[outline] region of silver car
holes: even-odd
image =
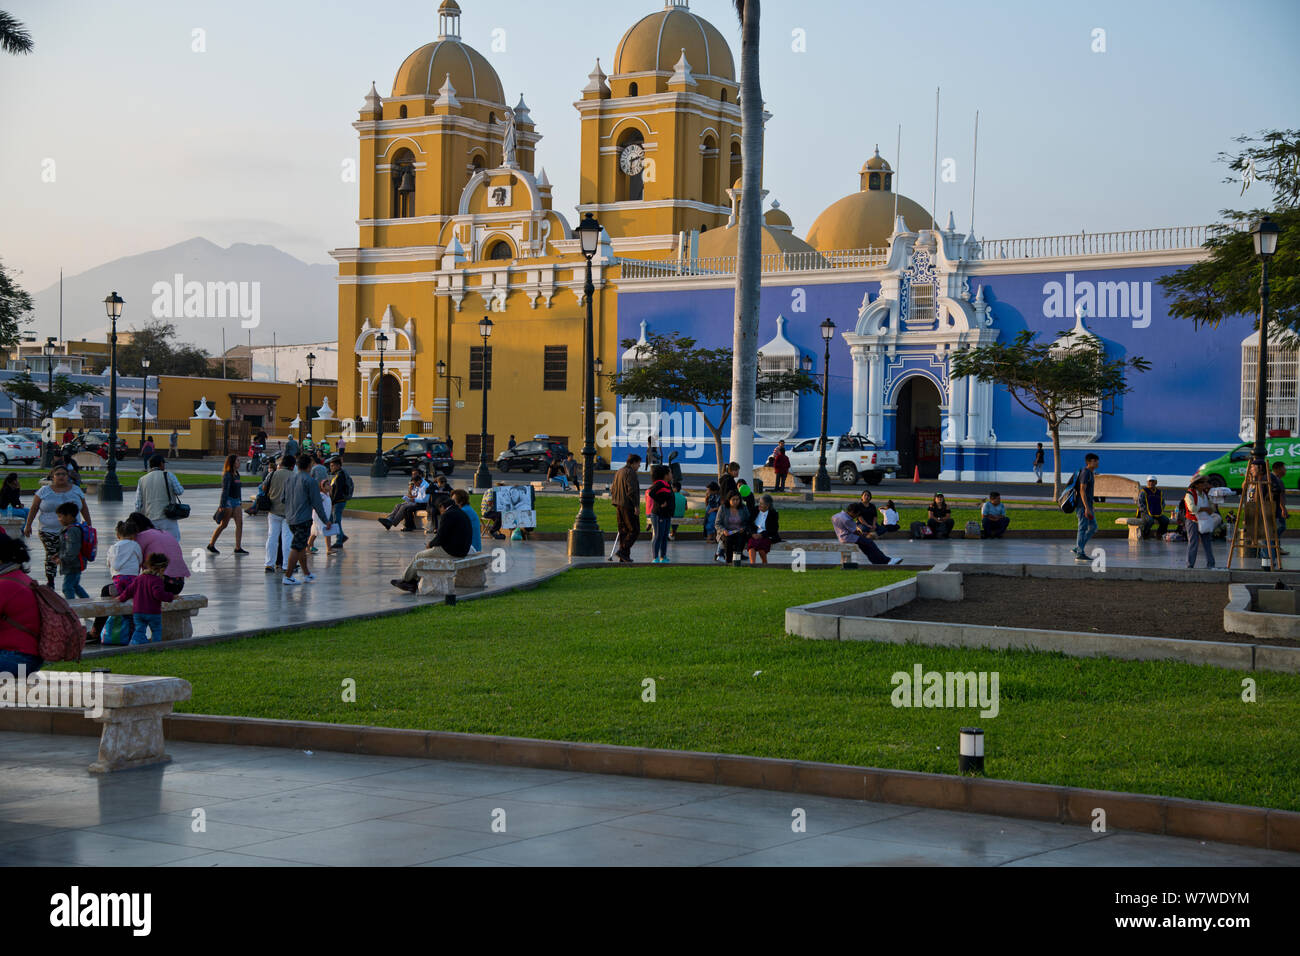
[[[21,434],[8,433],[0,435],[0,466],[6,465],[13,460],[20,460],[30,465],[40,456],[36,443]]]

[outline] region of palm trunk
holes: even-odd
[[[1060,456],[1059,423],[1050,421],[1049,426],[1052,441],[1053,453],[1054,478],[1053,483],[1054,500],[1059,500],[1061,492],[1060,485],[1061,479]]]
[[[759,73],[759,34],[760,0],[735,0],[742,22],[741,85],[742,139],[742,193],[739,208],[739,232],[734,314],[732,420],[730,448],[731,460],[739,463],[742,477],[752,483],[756,390],[759,306],[761,290],[761,235],[762,215],[760,195],[763,152],[763,103]]]

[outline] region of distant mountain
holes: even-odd
[[[120,258],[76,275],[63,277],[63,324],[65,337],[104,340],[107,328],[103,299],[114,290],[125,300],[119,331],[137,327],[158,316],[175,322],[179,340],[195,344],[216,355],[220,352],[224,327],[227,347],[247,343],[251,324],[253,345],[272,344],[272,332],[280,344],[328,341],[337,337],[336,266],[306,263],[272,246],[237,243],[225,249],[203,238],[195,238],[161,249]],[[34,295],[34,327],[40,337],[58,333],[59,287],[57,283]]]

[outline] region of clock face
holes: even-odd
[[[638,143],[634,143],[625,147],[620,154],[619,162],[621,170],[627,175],[632,176],[639,174],[642,170],[644,165],[644,147]]]

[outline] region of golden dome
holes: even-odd
[[[930,214],[913,200],[884,189],[865,189],[837,200],[819,215],[807,233],[807,242],[822,252],[857,249],[886,247],[894,228],[895,198],[897,198],[897,214],[902,217],[908,229],[912,231],[931,228],[932,223]]]
[[[732,185],[732,189],[738,191],[742,190],[743,184],[743,177],[738,177]]]
[[[496,72],[484,56],[460,40],[459,25],[461,9],[455,0],[444,0],[438,11],[442,32],[438,39],[419,48],[409,55],[399,69],[394,80],[392,96],[436,96],[449,75],[457,98],[482,100],[497,104],[505,104],[503,88]]]
[[[789,216],[774,202],[772,207],[764,216],[764,220],[767,226],[775,228],[793,230],[793,223]]]
[[[739,228],[737,224],[729,227],[710,229],[700,234],[698,243],[699,257],[704,258],[737,256],[738,252]],[[772,228],[770,224],[765,224],[760,233],[761,239],[761,251],[762,255],[805,253],[813,254],[817,251],[808,243],[793,235],[792,229]]]
[[[614,75],[647,72],[672,72],[683,51],[695,76],[711,76],[734,82],[735,70],[731,52],[723,35],[709,22],[690,12],[684,0],[668,0],[665,8],[641,19],[625,33],[616,50],[613,68]]]
[[[862,168],[862,172],[877,170],[889,171],[891,168],[887,161],[882,158],[879,153],[878,146],[876,146],[874,155],[865,162]]]

